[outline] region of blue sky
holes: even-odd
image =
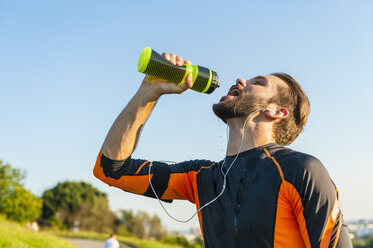
[[[158,214],[170,229],[185,229],[197,224],[196,220],[188,224],[179,224],[168,218],[156,201],[108,187],[93,177],[92,171],[95,160],[105,136],[113,121],[139,87],[143,76],[135,69],[142,48],[149,46],[160,52],[166,51],[175,53],[216,71],[221,78],[221,87],[210,95],[193,92],[162,97],[144,129],[134,157],[156,160],[168,160],[179,161],[200,158],[219,160],[224,157],[226,144],[225,125],[214,116],[211,107],[239,77],[248,78],[258,75],[281,71],[289,73],[300,82],[311,100],[311,113],[305,130],[291,148],[314,155],[324,163],[338,187],[345,219],[373,218],[373,186],[370,142],[373,137],[371,129],[373,120],[371,107],[373,55],[373,3],[369,1],[315,1],[304,3],[297,1],[74,1],[0,1],[0,159],[27,171],[26,187],[40,196],[44,190],[63,180],[85,180],[107,193],[113,210],[121,208],[147,211]],[[186,218],[194,212],[194,206],[188,203],[178,202],[166,207],[178,217]]]

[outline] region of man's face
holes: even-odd
[[[245,117],[254,111],[259,109],[268,107],[268,106],[277,95],[278,87],[288,87],[286,83],[276,76],[267,75],[265,76],[258,76],[248,80],[240,78],[236,80],[236,84],[232,86],[228,92],[228,94],[222,97],[219,102],[213,105],[213,110],[216,115],[226,123],[229,118],[240,117]]]

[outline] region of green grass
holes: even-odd
[[[143,248],[182,248],[182,246],[166,244],[158,241],[147,240],[143,240],[133,237],[118,237],[118,239],[119,241],[125,243],[123,244],[129,243],[137,245],[134,247]]]
[[[103,234],[91,232],[83,232],[75,233],[64,231],[60,231],[56,232],[52,231],[46,231],[34,232],[29,230],[17,223],[5,220],[0,217],[0,248],[76,248],[78,247],[61,238],[78,238],[96,240],[104,241],[108,238],[109,234]],[[158,241],[148,240],[143,240],[135,237],[119,236],[118,239],[121,244],[121,247],[138,248],[182,248],[182,246],[167,244]]]
[[[118,241],[123,245],[126,247],[141,248],[182,248],[182,246],[166,244],[158,241],[148,240],[143,240],[135,237],[123,236],[118,236]],[[61,231],[56,234],[62,237],[71,238],[78,238],[96,240],[104,241],[104,240],[108,239],[109,234],[103,234],[91,232],[84,232],[74,233],[65,231]]]
[[[16,223],[5,220],[2,218],[0,218],[0,248],[77,248],[76,246],[60,238],[50,234],[39,232],[34,232],[27,229]]]

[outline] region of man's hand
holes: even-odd
[[[166,94],[180,94],[193,86],[193,80],[192,75],[190,72],[186,77],[184,83],[179,85],[167,81],[153,76],[145,76],[139,91],[143,91],[148,96],[148,100],[152,101],[153,100],[157,100],[161,95]],[[191,61],[187,60],[183,61],[183,58],[174,54],[170,54],[163,52],[163,57],[174,65],[181,66],[184,64],[192,65]]]

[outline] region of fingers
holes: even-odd
[[[192,73],[189,73],[186,78],[185,81],[185,85],[186,83],[188,87],[187,89],[191,88],[193,85],[193,77]]]
[[[176,65],[178,66],[182,66],[183,64],[183,58],[180,56],[176,56]]]
[[[170,84],[166,82],[164,82],[168,84],[162,86],[163,90],[162,89],[163,94],[179,93],[180,94],[189,89],[193,86],[193,77],[192,73],[189,73],[186,77],[184,83],[179,85],[174,84]],[[191,61],[187,60],[183,61],[183,58],[172,53],[171,54],[164,52],[163,51],[162,55],[166,60],[173,64],[178,66],[187,65],[192,65]]]
[[[175,54],[171,53],[171,54],[164,52],[163,51],[162,55],[165,59],[175,65],[180,66],[187,64],[188,65],[192,65],[192,62],[189,60],[185,60],[183,63],[183,58],[180,56],[176,56]]]
[[[174,54],[173,53],[169,54],[165,52],[163,52],[162,55],[165,59],[175,65],[180,65],[177,63],[180,63],[180,59],[182,62],[182,57],[178,56],[177,56]]]
[[[164,52],[163,51],[162,56],[168,61],[170,61],[170,55],[168,53]]]
[[[193,85],[193,77],[192,73],[190,73],[186,76],[185,81],[184,83],[180,85],[180,88],[183,90],[179,93],[181,93],[187,90],[188,89],[190,89]]]
[[[192,65],[192,62],[190,60],[186,60],[185,59],[184,64],[191,65]]]
[[[172,53],[171,55],[170,53],[170,62],[175,65],[176,63],[176,55]]]

